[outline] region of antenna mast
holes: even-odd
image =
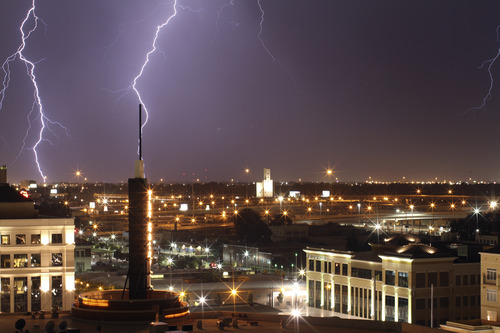
[[[139,104],[139,160],[142,160],[142,104]]]

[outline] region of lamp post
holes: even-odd
[[[206,301],[206,298],[202,295],[199,299],[199,303],[201,304],[202,310],[202,322],[204,319],[204,305]]]
[[[244,254],[245,262],[245,266],[247,269],[248,263],[247,265],[248,261],[249,251],[247,250],[245,250]]]
[[[479,234],[478,218],[478,216],[480,212],[480,211],[477,207],[476,209],[475,207],[474,212],[476,219],[476,235]]]
[[[431,203],[432,219],[432,224],[434,227],[434,212],[435,204],[433,203]]]
[[[247,168],[245,170],[246,177],[247,179],[246,178],[247,181],[245,185],[246,193],[246,198],[248,198],[248,194],[249,178],[249,174],[250,170],[251,169]]]
[[[169,285],[169,291],[173,291],[172,280],[172,269],[173,259],[168,257],[167,262],[169,266],[169,273],[170,277],[169,275],[170,280]]]
[[[232,289],[231,292],[231,293],[233,297],[233,328],[237,328],[237,319],[236,315],[235,300],[237,295],[237,291],[236,289]],[[234,278],[234,272],[233,274],[233,280]],[[232,287],[234,288],[234,286]]]
[[[414,206],[413,204],[411,205],[410,206],[411,211],[412,223],[412,232],[414,232],[414,218],[413,214]]]

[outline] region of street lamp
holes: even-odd
[[[432,217],[432,224],[434,227],[434,212],[435,204],[433,203],[431,203],[430,207],[431,205]]]
[[[246,249],[244,253],[245,263],[245,267],[249,266],[246,264],[248,263],[249,251],[247,250]]]
[[[247,178],[247,183],[245,187],[246,189],[246,198],[248,198],[248,194],[249,178],[248,180],[249,172],[250,172],[249,168],[246,168],[245,171]]]
[[[414,232],[414,218],[413,214],[414,206],[413,204],[411,205],[410,206],[411,211],[412,223],[412,232]]]
[[[203,296],[202,295],[199,299],[199,303],[201,304],[202,308],[202,322],[204,319],[204,305],[206,302],[206,298]]]
[[[235,301],[237,294],[237,290],[232,288],[231,293],[233,297],[233,309],[234,313],[233,320],[233,328],[237,328],[237,321],[236,314]],[[233,277],[234,279],[234,275],[233,273]]]
[[[476,234],[480,233],[479,232],[478,220],[478,216],[480,212],[481,211],[477,208],[475,208],[474,211],[474,213],[476,217]]]
[[[167,260],[167,264],[169,265],[170,284],[169,289],[171,291],[173,290],[172,281],[172,268],[173,260],[172,258],[168,258]]]

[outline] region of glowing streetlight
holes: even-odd
[[[413,213],[414,209],[414,205],[412,205],[414,204],[410,205],[411,212],[412,222],[412,231],[413,233],[414,225],[414,218]]]
[[[235,304],[235,300],[237,295],[237,291],[236,289],[232,289],[231,292],[232,297],[233,295],[233,309],[234,313],[233,326],[235,328],[237,328],[237,325],[234,324],[237,323],[236,312]]]
[[[495,209],[497,206],[497,202],[496,201],[492,201],[491,203],[490,201],[490,207],[491,209]]]

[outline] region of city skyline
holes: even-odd
[[[496,125],[500,117],[498,112],[500,88],[494,84],[484,109],[470,110],[481,105],[490,88],[489,62],[479,69],[482,63],[498,55],[497,27],[500,23],[500,4],[495,1],[420,1],[316,1],[312,3],[301,0],[203,1],[177,0],[174,13],[174,1],[114,1],[35,3],[40,26],[27,39],[23,55],[36,66],[35,74],[44,111],[50,120],[65,125],[69,135],[58,125],[52,126],[38,146],[39,160],[48,182],[77,179],[77,171],[90,182],[120,182],[133,175],[133,160],[137,159],[138,96],[130,89],[134,81],[151,116],[142,133],[146,176],[154,181],[259,181],[264,168],[270,168],[275,181],[363,181],[371,179],[382,181],[444,181],[498,181],[500,177],[500,158],[497,147]],[[11,183],[26,179],[42,180],[31,149],[36,143],[40,127],[36,112],[32,114],[30,132],[27,118],[33,104],[33,85],[20,58],[10,63],[10,86],[6,89],[0,113],[0,165],[7,164]],[[20,27],[33,2],[26,0],[0,4],[0,63],[15,53],[21,42]],[[170,17],[169,24],[159,31],[156,47],[142,75],[138,76],[152,46],[155,30]],[[492,81],[499,75],[494,62],[491,67]],[[26,32],[34,26],[28,20]],[[24,137],[27,149],[21,150]]]

